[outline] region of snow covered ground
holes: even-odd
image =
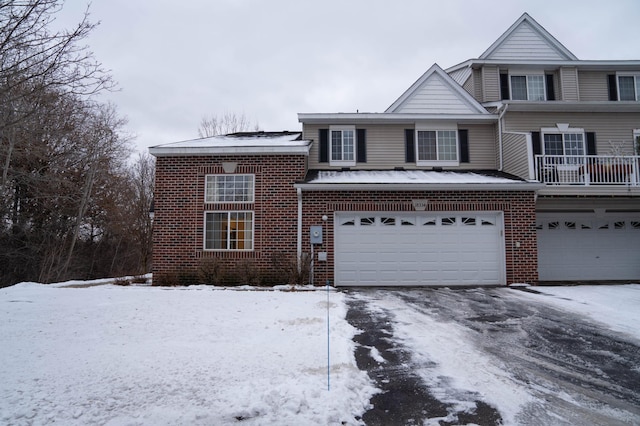
[[[70,425],[220,425],[243,423],[247,425],[359,424],[355,418],[367,409],[371,395],[375,392],[366,374],[355,367],[352,338],[355,331],[345,320],[345,306],[342,293],[319,291],[227,291],[204,287],[175,288],[102,286],[76,288],[24,283],[0,291],[0,425],[42,425],[52,423]],[[330,312],[330,391],[327,372],[327,304]]]
[[[347,295],[333,291],[279,291],[225,290],[201,286],[185,288],[161,288],[145,286],[123,287],[105,284],[83,288],[23,283],[0,291],[0,425],[40,425],[52,423],[71,425],[228,425],[232,424],[267,425],[360,424],[359,417],[368,409],[371,396],[377,392],[366,373],[356,368],[352,338],[357,331],[345,321]],[[492,388],[486,400],[500,410],[507,424],[513,424],[521,407],[534,397],[530,390],[514,382],[507,372],[470,346],[465,332],[456,323],[440,322],[425,312],[416,319],[398,303],[396,315],[402,325],[396,330],[408,342],[414,342],[417,356],[438,364],[438,383],[427,383],[446,400],[448,382],[460,389]],[[583,314],[640,343],[640,285],[617,286],[535,287],[542,295],[503,289],[511,297],[550,304]],[[331,359],[328,391],[327,354]],[[430,325],[418,329],[413,322]],[[327,351],[327,332],[331,343]]]

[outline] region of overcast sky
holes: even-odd
[[[315,0],[92,0],[89,19],[100,24],[86,41],[97,58],[110,71],[121,89],[105,96],[129,122],[127,130],[134,135],[137,149],[142,150],[154,145],[196,138],[198,125],[204,115],[223,115],[226,111],[244,115],[263,130],[300,130],[297,112],[382,112],[391,104],[434,63],[446,68],[482,54],[525,11],[580,59],[640,59],[640,0],[505,0],[440,0]],[[79,21],[88,2],[81,0],[67,0],[57,19],[63,25]]]

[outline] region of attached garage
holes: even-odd
[[[634,280],[640,280],[640,213],[604,213],[600,214],[575,212],[577,213],[538,213],[537,219],[538,258],[539,280],[544,281]]]
[[[337,286],[442,286],[471,285],[506,285],[505,272],[504,228],[502,212],[374,212],[336,212],[335,217],[335,280]]]

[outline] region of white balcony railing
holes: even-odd
[[[535,163],[536,179],[542,183],[562,185],[630,185],[635,186],[640,185],[640,156],[578,156],[556,155],[535,155]]]

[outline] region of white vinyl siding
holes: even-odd
[[[560,99],[564,101],[579,101],[579,85],[577,69],[574,67],[561,67],[559,75],[560,75],[560,86],[561,88]]]
[[[609,101],[608,82],[607,72],[593,72],[581,71],[578,73],[579,81],[579,99],[586,102],[591,101]]]
[[[421,113],[426,114],[430,113],[441,114],[462,114],[477,113],[477,110],[473,108],[456,93],[452,89],[448,83],[444,81],[442,77],[434,73],[412,96],[403,103],[402,107],[394,112],[403,113]]]
[[[510,60],[566,60],[567,58],[561,54],[528,23],[524,21],[519,27],[514,30],[510,37],[506,40],[488,57],[483,59]]]

